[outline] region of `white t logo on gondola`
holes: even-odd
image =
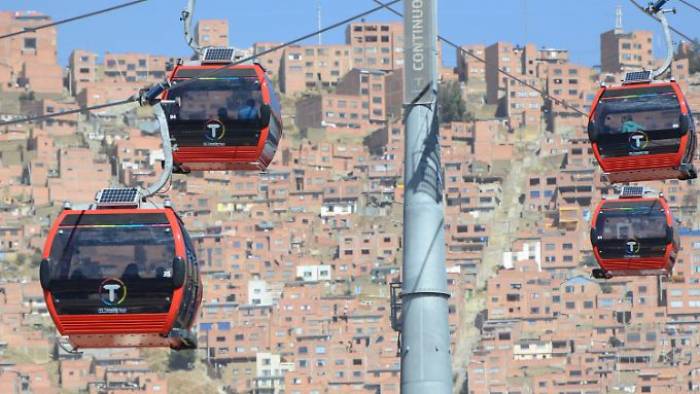
[[[632,138],[634,142],[635,147],[639,148],[642,144],[643,136],[639,135],[632,136]]]
[[[635,132],[637,133],[631,135],[629,138],[629,142],[632,149],[636,150],[640,150],[645,149],[648,144],[648,138],[646,134],[642,132]]]
[[[219,141],[224,137],[226,130],[224,124],[217,120],[213,119],[206,122],[206,131],[203,137],[208,141],[213,143]]]
[[[110,306],[115,306],[123,303],[126,297],[127,293],[127,289],[125,284],[120,280],[116,278],[106,278],[100,285],[99,291],[101,300],[105,305]]]
[[[213,123],[214,124],[208,124],[207,127],[211,132],[211,139],[217,139],[217,130],[221,128],[221,125]]]
[[[634,240],[631,240],[626,242],[627,252],[627,254],[631,255],[636,254],[639,252],[640,246],[638,242]]]
[[[120,289],[122,287],[118,284],[108,284],[103,286],[103,288],[109,292],[108,297],[110,302],[114,302],[116,299],[116,291]]]

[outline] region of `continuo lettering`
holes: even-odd
[[[414,71],[422,71],[425,66],[425,60],[424,49],[425,45],[424,32],[424,22],[423,20],[424,14],[423,10],[424,0],[411,0],[412,8],[411,14],[412,32],[411,31],[412,38],[412,67]]]

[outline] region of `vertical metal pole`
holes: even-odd
[[[404,17],[405,35],[405,110],[404,239],[402,299],[401,390],[402,394],[452,394],[452,381],[448,316],[448,298],[445,261],[443,186],[439,147],[437,109],[437,0],[406,0]]]

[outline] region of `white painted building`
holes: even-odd
[[[263,280],[248,280],[248,304],[251,305],[261,306],[268,305],[273,305],[274,301],[274,298],[272,290],[267,282]]]
[[[284,377],[286,373],[294,371],[295,367],[294,363],[286,362],[281,362],[281,357],[279,354],[265,353],[256,353],[256,375],[253,386],[256,392],[263,392],[271,394],[281,394],[285,392]]]
[[[536,262],[539,272],[542,268],[541,263],[541,244],[540,240],[528,240],[524,242],[521,251],[511,251],[503,253],[502,264],[505,269],[513,269],[516,262],[528,261],[528,260]]]
[[[297,277],[304,281],[310,282],[325,281],[330,281],[332,278],[331,270],[332,270],[330,265],[305,265],[303,266],[297,266]]]

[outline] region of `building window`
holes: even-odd
[[[36,38],[25,38],[24,41],[24,49],[29,49],[36,50],[37,46],[37,42]]]

